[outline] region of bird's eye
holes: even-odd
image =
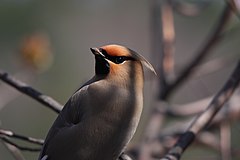
[[[126,58],[122,56],[117,56],[119,57],[115,57],[115,63],[118,64],[123,63],[126,59]]]

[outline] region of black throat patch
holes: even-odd
[[[101,56],[99,55],[95,55],[95,71],[96,75],[107,75],[110,71],[110,66],[108,62]]]

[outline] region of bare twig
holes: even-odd
[[[151,47],[152,57],[153,55],[152,59],[159,72],[159,73],[161,76],[159,78],[160,87],[165,86],[167,82],[166,83],[166,78],[164,72],[163,64],[164,60],[164,51],[163,47],[164,43],[160,43],[163,41],[163,37],[162,18],[162,8],[161,6],[163,2],[156,0],[152,0],[151,9],[151,38],[152,36],[151,42],[152,46]]]
[[[197,72],[193,74],[193,78],[197,78],[209,75],[221,70],[221,69],[225,68],[230,65],[235,63],[237,58],[238,58],[239,55],[228,55],[230,54],[222,56],[221,57],[215,58],[214,59],[204,63],[197,67],[198,72]]]
[[[14,156],[15,160],[25,160],[25,159],[20,150],[16,147],[15,146],[5,142],[3,142],[4,146],[8,149],[10,153]]]
[[[172,47],[168,48],[163,46],[169,43],[158,43],[163,41],[167,42],[168,34],[164,33],[165,30],[166,33],[166,25],[164,30],[164,19],[160,21],[164,14],[161,5],[160,1],[153,1],[154,3],[152,11],[153,27],[153,37],[153,53],[160,53],[160,75],[161,73],[159,86],[160,88],[160,100],[164,100],[168,98],[169,93],[172,93],[173,89],[183,82],[184,79],[189,76],[197,65],[204,58],[206,54],[218,40],[218,36],[223,29],[227,21],[230,16],[230,11],[227,5],[223,14],[220,18],[218,23],[214,29],[212,34],[204,47],[198,53],[196,58],[183,72],[174,82],[170,84],[167,80],[165,72],[164,63],[166,59],[166,53],[170,52],[172,55],[173,49]],[[164,115],[156,112],[159,108],[155,106],[150,117],[149,123],[146,129],[147,130],[144,137],[144,141],[140,148],[140,159],[147,159],[150,154],[152,146],[151,142],[155,139],[157,134],[161,127],[161,125],[164,119]],[[165,12],[168,11],[172,17],[172,12],[169,12],[169,7],[172,6],[167,3],[168,8],[164,10]],[[172,41],[169,41],[171,45],[174,41],[174,36],[170,36]],[[173,25],[173,23],[170,24]],[[165,35],[165,39],[164,36]]]
[[[41,148],[37,148],[29,147],[21,146],[11,141],[6,137],[0,137],[3,141],[14,146],[19,149],[23,151],[38,152],[42,149]]]
[[[196,138],[196,142],[206,146],[217,151],[219,151],[219,140],[216,136],[216,135],[210,132],[206,131],[200,133],[199,134]]]
[[[2,109],[9,103],[21,95],[21,93],[19,92],[12,92],[12,90],[10,90],[8,86],[4,85],[1,85],[0,83],[0,110]],[[24,79],[25,82],[31,83],[37,76],[34,71],[33,73],[32,70],[25,69],[21,69],[23,70],[17,72],[17,73],[14,74],[15,77],[21,77],[19,78]]]
[[[163,114],[160,113],[153,110],[151,114],[149,122],[145,130],[145,131],[142,143],[140,146],[138,158],[140,160],[150,159],[152,151],[155,147],[156,139],[157,138],[159,133],[158,133],[162,126],[163,120],[164,122],[164,118]]]
[[[151,9],[151,27],[152,47],[151,47],[154,58],[152,58],[155,65],[160,73],[159,80],[158,79],[159,84],[156,88],[160,87],[160,88],[165,86],[166,84],[166,79],[164,67],[163,62],[164,64],[164,56],[163,43],[161,43],[163,38],[163,34],[162,21],[163,13],[162,8],[161,6],[163,2],[158,0],[152,0]],[[162,126],[164,119],[165,116],[161,113],[155,112],[155,103],[154,105],[153,103],[154,107],[150,113],[148,125],[145,127],[143,138],[139,148],[135,148],[134,151],[136,157],[140,160],[150,159],[152,150],[154,147],[154,142],[156,138],[158,135],[158,133]],[[164,88],[160,89],[161,90]]]
[[[164,105],[158,104],[158,105],[163,107],[158,107],[156,111],[167,116],[177,118],[184,118],[198,114],[204,110],[205,109],[204,107],[210,102],[213,97],[209,97],[195,102],[191,102],[186,104],[180,105],[175,104],[171,106],[167,104],[168,105]],[[227,118],[229,119],[227,120],[233,121],[240,118],[240,107],[239,109],[240,103],[240,95],[236,94],[232,96],[229,106],[227,110],[221,110],[215,118],[214,121],[214,123],[219,123],[223,120],[220,119]]]
[[[175,47],[174,49],[175,35],[174,20],[173,13],[173,9],[171,4],[170,1],[166,1],[161,7],[162,17],[161,15],[162,27],[162,37],[163,53],[161,61],[162,61],[162,65],[161,67],[163,70],[161,76],[165,75],[167,82],[174,74],[174,53]]]
[[[227,4],[228,2],[236,16],[240,19],[240,12],[239,14],[240,5],[236,3],[240,3],[235,1],[239,1],[237,0],[226,0]]]
[[[196,56],[185,68],[182,72],[173,83],[169,84],[165,90],[160,96],[160,99],[166,99],[169,95],[174,90],[183,83],[185,79],[186,79],[194,72],[196,68],[210,52],[210,51],[213,47],[220,39],[220,35],[223,30],[225,27],[228,21],[231,16],[231,7],[228,5],[226,5],[219,19],[212,32],[205,42],[205,43],[203,46],[196,55]]]
[[[0,129],[0,139],[2,139],[6,145],[7,148],[12,152],[17,155],[18,153],[17,149],[19,149],[23,151],[26,151],[37,152],[41,150],[40,148],[25,147],[18,145],[15,143],[9,140],[10,139],[6,137],[9,137],[14,138],[25,141],[36,144],[41,145],[43,145],[43,140],[34,138],[21,135],[15,133],[11,131],[7,130]]]
[[[175,32],[174,23],[173,10],[170,1],[164,1],[160,2],[160,1],[155,0],[153,1],[152,12],[152,32],[153,30],[152,39],[152,45],[153,53],[158,53],[158,57],[153,58],[155,59],[159,59],[159,61],[157,62],[159,70],[161,76],[159,78],[160,95],[166,92],[165,90],[168,85],[168,81],[174,77],[174,60],[173,56],[174,52]]]
[[[181,128],[178,130],[173,131],[175,132],[171,132],[168,134],[160,135],[159,139],[158,137],[158,141],[163,147],[162,152],[159,152],[156,154],[155,155],[160,158],[161,157],[174,145],[179,137],[180,137],[184,134],[184,130],[185,129]],[[194,144],[197,145],[201,145],[212,149],[216,151],[220,151],[219,145],[220,147],[219,139],[212,133],[207,131],[203,131],[201,134],[200,132],[198,136],[197,136]]]
[[[173,104],[167,104],[163,105],[163,102],[159,103],[159,102],[155,105],[160,106],[162,106],[157,108],[156,109],[155,111],[170,117],[176,117],[174,118],[183,117],[192,116],[197,114],[203,111],[204,110],[203,106],[206,106],[208,104],[212,97],[209,97],[195,102],[193,102],[186,104],[181,105]]]
[[[231,152],[231,130],[229,122],[225,121],[220,124],[220,133],[221,139],[220,144],[221,148],[222,160],[230,160],[232,159]]]
[[[1,138],[3,136],[5,136],[18,139],[32,143],[40,145],[43,145],[44,141],[45,140],[40,139],[32,138],[34,137],[29,137],[17,134],[9,130],[0,129],[0,134]]]
[[[196,16],[200,14],[205,9],[209,6],[212,1],[196,1],[195,4],[189,3],[185,1],[171,0],[174,8],[174,12],[175,11],[182,15],[187,16]]]
[[[118,159],[119,160],[132,160],[132,158],[127,155],[128,154],[122,153]]]
[[[52,98],[48,96],[43,94],[36,90],[24,83],[19,80],[16,79],[10,75],[8,73],[1,70],[0,71],[0,79],[18,90],[19,91],[31,97],[56,112],[59,113],[62,108],[62,105],[60,104]]]
[[[206,127],[207,127],[209,123],[211,123],[212,120],[216,114],[222,107],[224,104],[231,96],[239,84],[240,80],[240,61],[239,61],[237,66],[232,74],[229,79],[224,86],[214,98],[204,112],[197,117],[193,122],[188,129],[179,139],[173,148],[171,148],[167,155],[161,160],[173,160],[180,159],[181,156],[185,150],[194,140],[196,135]]]

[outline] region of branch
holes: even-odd
[[[0,129],[0,137],[5,136],[18,139],[32,143],[40,145],[43,145],[44,141],[45,140],[40,139],[32,138],[34,137],[29,137],[17,134],[13,132],[8,130]]]
[[[175,11],[184,16],[192,17],[197,16],[210,5],[211,2],[212,4],[212,1],[196,1],[195,4],[191,3],[189,3],[186,1],[171,0],[173,5],[174,11]]]
[[[171,148],[167,155],[163,158],[160,160],[173,160],[180,159],[180,158],[185,150],[194,140],[196,135],[201,131],[208,126],[208,125],[212,120],[216,114],[229,99],[239,84],[240,80],[240,60],[237,65],[237,66],[232,74],[229,79],[224,86],[219,92],[213,99],[209,105],[205,110],[205,111],[200,114],[193,122],[188,129],[179,139],[173,148]]]
[[[119,160],[132,160],[132,158],[127,155],[128,154],[122,153],[118,159]]]
[[[161,75],[160,79],[161,77],[165,77],[167,81],[172,77],[174,76],[174,55],[175,49],[174,45],[175,39],[175,34],[174,21],[173,10],[172,5],[170,1],[166,1],[165,3],[161,5],[161,14],[162,32],[162,43],[163,51],[161,61],[160,60],[162,70],[160,75]]]
[[[226,0],[226,3],[229,3],[230,7],[231,5],[232,10],[239,19],[240,19],[239,6],[237,3],[238,3],[237,0]]]
[[[34,89],[28,85],[22,82],[21,81],[16,79],[12,76],[7,73],[7,72],[0,70],[0,79],[6,83],[13,87],[19,91],[27,95],[36,100],[42,104],[48,107],[54,111],[58,113],[60,112],[63,106],[56,101],[52,98],[46,95],[45,95]]]
[[[211,96],[195,102],[191,102],[186,104],[180,105],[175,105],[177,104],[172,105],[172,106],[168,104],[168,105],[157,108],[156,112],[158,112],[165,115],[169,117],[178,118],[185,118],[190,116],[194,116],[202,112],[205,108],[202,107],[205,106],[207,107],[207,105],[211,100],[213,97]],[[224,119],[228,118],[229,121],[233,121],[240,118],[240,116],[238,116],[240,112],[239,106],[240,102],[240,95],[238,94],[236,94],[232,96],[229,106],[227,110],[221,110],[215,118],[213,122],[215,123],[219,123],[223,121],[221,120]]]
[[[196,55],[196,56],[185,68],[175,81],[167,86],[167,88],[160,96],[161,99],[167,99],[170,93],[183,83],[185,79],[186,79],[196,70],[196,66],[198,66],[203,60],[210,52],[210,51],[214,46],[220,40],[220,36],[221,32],[222,32],[231,16],[231,9],[230,5],[226,5],[221,16],[220,16],[218,21],[213,29],[212,33],[210,35],[207,39],[206,42]]]
[[[162,14],[163,12],[161,7],[163,2],[156,0],[152,0],[151,9],[151,14],[150,18],[151,22],[151,44],[152,44],[151,48],[151,52],[153,53],[151,58],[152,58],[155,65],[158,69],[161,76],[159,78],[160,87],[165,86],[167,82],[166,81],[166,80],[163,63],[164,63],[164,43],[160,43],[163,41],[163,24],[162,19],[163,15]]]
[[[210,97],[194,102],[190,102],[190,103],[178,105],[179,104],[170,104],[162,105],[162,103],[157,103],[156,105],[161,107],[156,108],[156,112],[158,112],[165,115],[165,116],[177,118],[180,117],[186,117],[195,115],[203,111],[205,109],[201,107],[204,106],[208,104],[212,97]]]
[[[158,139],[158,143],[160,143],[163,147],[162,151],[155,154],[158,158],[162,157],[174,144],[180,136],[181,137],[184,133],[183,128],[178,129],[180,130],[175,130],[175,131],[168,133],[170,134],[160,135]],[[199,133],[200,134],[196,137],[195,144],[196,145],[200,145],[206,147],[207,147],[216,151],[220,151],[219,146],[220,146],[219,139],[214,134],[207,131],[206,131]]]
[[[160,92],[162,89],[166,84],[166,80],[164,66],[164,43],[161,43],[163,39],[163,24],[161,23],[165,23],[162,20],[163,16],[162,3],[164,2],[157,0],[152,0],[151,3],[151,36],[152,51],[152,55],[153,63],[154,61],[156,66],[159,70],[160,74],[158,82],[160,86]],[[144,134],[140,146],[136,148],[132,148],[130,152],[134,153],[134,157],[138,157],[139,160],[150,159],[151,154],[151,150],[155,147],[153,143],[155,139],[158,135],[158,133],[162,126],[165,117],[166,116],[162,114],[155,111],[158,106],[154,106],[151,110],[147,126],[144,130]],[[171,37],[169,43],[170,44],[174,38],[174,35],[170,35]],[[171,19],[168,25],[172,25],[173,21],[172,20],[174,19]],[[158,90],[158,87],[153,87],[154,91]],[[167,14],[173,18],[169,13],[164,13]],[[168,28],[165,28],[165,32],[166,30]],[[171,9],[170,7],[170,11],[171,13]],[[170,47],[169,49],[172,51]],[[164,35],[167,36],[167,34]],[[173,29],[172,27],[171,30]],[[160,59],[160,64],[159,62]]]
[[[222,160],[230,160],[232,159],[231,150],[231,130],[230,123],[226,121],[220,124],[220,135],[221,139],[220,144],[221,150]]]
[[[229,55],[224,55],[220,57],[214,58],[214,59],[209,61],[202,64],[197,67],[198,72],[194,73],[193,74],[193,78],[195,79],[197,78],[206,76],[212,74],[221,70],[236,62],[236,58],[237,59],[239,55],[233,55],[227,54]]]
[[[11,145],[16,147],[17,148],[23,151],[37,152],[41,151],[41,148],[35,148],[29,147],[21,146],[11,141],[6,137],[2,137],[0,136],[1,139],[5,142]]]
[[[34,138],[21,135],[20,135],[8,130],[0,129],[0,139],[1,139],[6,143],[6,147],[12,152],[14,152],[13,154],[15,153],[16,149],[23,150],[21,151],[26,151],[37,152],[41,150],[41,148],[24,147],[16,144],[17,143],[15,143],[11,141],[10,141],[8,137],[9,137],[25,141],[31,143],[41,145],[43,145],[44,141],[45,140],[39,139]]]
[[[8,143],[4,142],[3,143],[4,145],[10,152],[14,157],[16,160],[25,160],[25,159],[22,154],[20,150],[16,147]]]

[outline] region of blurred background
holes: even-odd
[[[72,0],[64,1],[60,0],[56,1],[36,0],[0,0],[0,69],[6,71],[35,88],[41,92],[54,98],[63,105],[75,90],[94,75],[94,58],[89,49],[91,47],[98,47],[107,44],[115,43],[126,46],[145,56],[158,70],[158,59],[153,57],[158,57],[158,53],[153,53],[153,38],[152,15],[153,1],[137,0],[128,1],[106,0]],[[181,105],[192,102],[212,96],[219,91],[228,78],[236,64],[240,56],[240,24],[237,16],[232,16],[230,22],[225,29],[227,33],[224,37],[211,51],[211,53],[204,62],[208,62],[219,58],[225,59],[224,66],[205,74],[210,68],[206,66],[174,92],[167,102],[171,104]],[[23,135],[39,138],[44,138],[57,115],[49,109],[30,98],[20,93],[4,83],[0,82],[0,128],[8,129]],[[200,12],[193,16],[188,16],[174,12],[175,39],[174,44],[174,53],[175,67],[176,72],[180,71],[195,55],[195,54],[203,44],[221,14],[226,3],[220,0],[214,0],[210,2],[202,0],[206,4]],[[143,115],[140,126],[134,139],[133,144],[137,144],[141,139],[145,125],[147,124],[149,112],[152,105],[152,100],[157,97],[158,90],[152,90],[151,87],[161,75],[156,77],[146,72],[145,98]],[[208,157],[210,159],[220,159],[219,152],[209,150],[205,148],[197,148],[192,147],[192,152],[188,150],[184,155],[184,159],[200,159]],[[234,147],[240,147],[239,141],[240,129],[239,124],[234,124],[232,141]],[[0,143],[0,160],[10,160],[14,159],[2,143]],[[37,159],[39,152],[23,152],[26,159]],[[193,1],[186,1],[187,4],[194,5],[199,2]],[[17,141],[21,145],[27,144]]]

